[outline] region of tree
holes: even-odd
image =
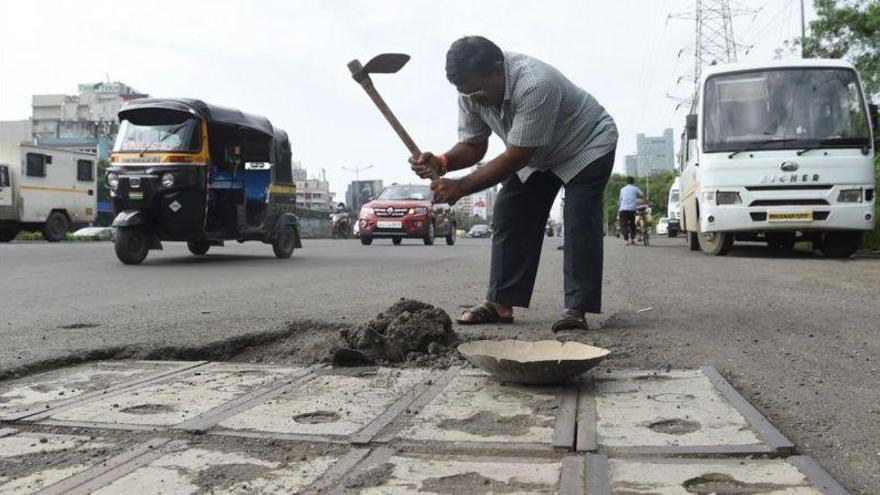
[[[880,95],[880,4],[875,0],[815,0],[814,4],[817,16],[816,20],[810,22],[810,33],[803,41],[804,55],[810,57],[843,58],[852,62],[859,72],[867,91],[871,95]]]

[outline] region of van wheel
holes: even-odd
[[[195,255],[199,256],[204,255],[209,251],[210,247],[210,243],[206,241],[190,241],[186,243],[190,252]]]
[[[0,242],[6,243],[11,241],[15,239],[18,234],[20,230],[17,228],[0,228]]]
[[[696,251],[700,250],[699,242],[698,237],[699,234],[696,232],[692,232],[688,231],[690,232],[686,232],[687,240],[687,245],[690,251]]]
[[[66,216],[62,212],[53,211],[48,217],[43,227],[43,235],[45,240],[49,242],[58,242],[64,240],[66,234],[69,228],[69,222]]]
[[[393,237],[392,240],[393,245],[397,246],[401,245],[402,241],[402,238],[400,237]]]
[[[707,233],[700,232],[698,235],[699,248],[706,254],[716,256],[722,256],[727,254],[730,250],[733,244],[733,237],[731,234],[719,232]]]
[[[425,245],[429,246],[434,244],[435,234],[435,229],[432,221],[428,226],[428,233],[424,236],[423,241]]]
[[[862,239],[862,232],[825,232],[821,237],[818,248],[821,253],[826,257],[831,258],[848,258],[857,250],[861,243]]]
[[[369,236],[363,235],[361,236],[360,237],[360,241],[362,245],[367,246],[371,245],[373,240],[373,238]]]
[[[279,231],[273,243],[273,251],[276,257],[280,259],[290,258],[294,251],[295,235],[293,228],[290,226],[284,226]]]
[[[130,265],[136,265],[142,263],[147,256],[149,248],[148,237],[147,232],[141,227],[120,227],[117,231],[116,240],[114,244],[115,250],[117,257],[122,263]]]

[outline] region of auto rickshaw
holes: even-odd
[[[289,258],[295,248],[301,248],[299,222],[295,215],[296,191],[292,175],[290,142],[285,131],[274,127],[267,118],[208,104],[199,100],[146,98],[129,101],[119,112],[120,127],[107,171],[106,179],[116,217],[112,225],[117,228],[115,253],[124,264],[140,264],[151,249],[162,249],[161,241],[184,241],[193,255],[205,255],[212,246],[222,246],[225,240],[247,241],[257,240],[271,245],[277,258]]]

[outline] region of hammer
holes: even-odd
[[[418,159],[421,155],[421,151],[377,91],[371,79],[369,74],[388,73],[397,73],[410,59],[410,55],[395,53],[386,53],[375,56],[363,66],[357,58],[347,64],[354,80],[359,83],[391,125],[410,152],[414,159]],[[438,179],[435,173],[430,179]]]

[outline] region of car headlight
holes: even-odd
[[[115,173],[108,173],[106,177],[106,180],[108,185],[111,189],[115,189],[118,187],[119,183],[119,178],[117,174]]]
[[[374,214],[374,210],[373,208],[368,206],[365,206],[360,209],[361,214],[366,215],[372,215]]]
[[[173,174],[171,173],[166,173],[161,176],[161,182],[164,188],[169,188],[173,186],[175,182],[175,178]]]
[[[838,197],[837,201],[840,203],[857,203],[861,202],[862,198],[862,189],[845,189],[840,191]]]
[[[411,215],[418,215],[420,216],[427,215],[428,211],[429,210],[425,207],[419,207],[415,208],[410,208],[407,213]]]
[[[740,196],[738,192],[728,192],[718,191],[715,196],[717,205],[726,205],[741,204],[742,202]]]

